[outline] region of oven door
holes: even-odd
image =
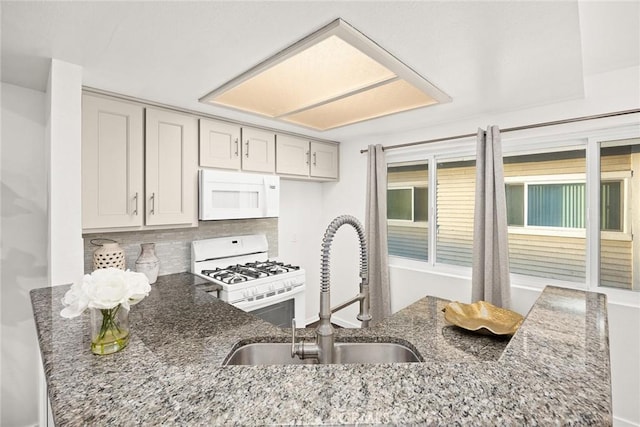
[[[279,327],[290,327],[292,319],[296,319],[296,325],[305,325],[305,297],[304,299],[305,285],[294,287],[290,291],[250,301],[245,300],[233,302],[233,305]]]

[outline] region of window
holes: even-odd
[[[623,289],[640,290],[640,239],[635,239],[631,230],[640,230],[640,141],[634,134],[635,139],[601,142],[588,135],[581,139],[530,141],[516,140],[517,155],[505,150],[504,165],[510,270],[514,277],[514,283],[527,283],[537,287],[552,284],[563,286],[563,282],[572,282],[572,287],[582,283],[588,290],[603,286]],[[390,255],[428,262],[428,267],[435,272],[466,275],[472,265],[476,167],[472,147],[461,143],[455,146],[435,145],[425,148],[425,158],[429,159],[431,171],[424,162],[388,164],[388,210],[389,250]],[[413,150],[405,158],[413,160],[419,155]],[[396,260],[399,265],[411,267],[416,264]],[[394,160],[403,160],[403,156],[395,155]]]
[[[585,183],[581,182],[568,184],[506,184],[507,218],[509,226],[530,226],[585,229]],[[601,187],[601,231],[622,231],[621,227],[623,212],[622,206],[623,202],[621,190],[624,184],[622,180],[602,182]],[[524,197],[525,187],[527,192],[527,198]],[[527,214],[525,221],[525,210]]]
[[[471,161],[461,161],[439,162],[437,166],[437,192],[436,215],[437,219],[436,252],[436,262],[453,265],[466,266],[471,266],[472,262],[473,234],[475,199],[475,160]]]
[[[586,154],[584,149],[563,152],[543,153],[505,157],[504,162],[504,171],[506,186],[507,218],[509,229],[509,256],[511,273],[576,282],[584,281],[586,276],[585,203],[585,188]]]
[[[390,255],[421,260],[428,260],[428,163],[420,163],[412,164],[389,165],[388,172],[387,207],[388,231],[388,246]]]
[[[634,241],[640,233],[631,233],[631,230],[640,230],[640,204],[638,199],[640,194],[640,139],[604,142],[600,148],[600,190],[599,194],[600,232],[600,248],[599,281],[601,286],[627,289],[640,290],[640,245]]]
[[[622,195],[623,181],[610,181],[608,182],[602,182],[600,197],[601,210],[600,214],[601,226],[601,231],[623,231],[622,227],[623,217],[623,202]]]
[[[414,187],[405,188],[389,188],[387,191],[387,218],[390,220],[404,220],[414,222],[427,222],[428,200],[428,191],[427,187]]]
[[[545,184],[530,184],[526,183],[512,184],[506,184],[506,193],[508,225],[513,226],[527,226],[569,228],[584,228],[585,208],[585,186],[583,182],[581,183]]]

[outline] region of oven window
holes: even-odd
[[[291,299],[273,304],[272,305],[251,311],[249,312],[258,317],[279,327],[290,327],[292,319],[294,318],[295,308],[295,299]]]

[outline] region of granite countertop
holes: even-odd
[[[68,285],[33,290],[31,296],[50,400],[56,425],[128,425],[413,424],[446,425],[612,425],[608,332],[605,295],[547,286],[512,339],[471,334],[445,323],[442,310],[447,301],[428,296],[396,313],[372,329],[337,329],[336,341],[397,341],[408,345],[420,355],[424,363],[347,365],[221,366],[228,354],[240,344],[263,341],[289,341],[290,330],[275,327],[207,294],[202,280],[186,272],[160,277],[149,295],[130,311],[131,342],[123,351],[106,357],[91,354],[88,312],[73,320],[60,317],[61,301]],[[312,336],[313,330],[300,330],[300,335]]]

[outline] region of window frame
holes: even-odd
[[[600,286],[599,280],[600,252],[600,220],[599,216],[600,168],[600,144],[615,141],[640,138],[640,123],[632,121],[622,121],[617,118],[594,121],[522,131],[502,135],[504,157],[510,156],[578,150],[586,150],[586,243],[586,272],[584,282],[571,282],[555,279],[542,278],[511,273],[512,286],[522,289],[540,290],[549,285],[575,289],[589,290],[604,293],[613,301],[640,307],[640,292],[634,290],[622,289]],[[435,165],[442,161],[454,161],[475,160],[475,136],[448,141],[436,142],[400,150],[390,150],[386,153],[387,165],[406,162],[428,162],[430,166]],[[435,264],[436,233],[429,234],[429,259],[425,261],[389,256],[390,267],[428,273],[465,280],[471,280],[471,268],[444,264]],[[437,208],[436,191],[429,191],[429,219],[433,218]],[[437,167],[429,167],[429,187],[435,184]],[[629,185],[625,185],[625,194],[630,191]],[[596,227],[591,226],[594,220],[598,222]]]
[[[528,185],[579,184],[585,184],[585,199],[587,190],[586,178],[586,174],[529,175],[506,177],[504,179],[505,185],[514,184],[520,184],[524,186],[524,225],[508,225],[509,234],[552,236],[586,238],[587,221],[585,217],[585,227],[581,228],[528,225]],[[631,195],[630,190],[631,171],[626,171],[602,172],[600,182],[620,181],[622,185],[622,230],[618,231],[608,230],[603,232],[603,238],[610,240],[631,241],[631,219],[626,210]],[[585,200],[585,215],[587,210],[587,204]]]

